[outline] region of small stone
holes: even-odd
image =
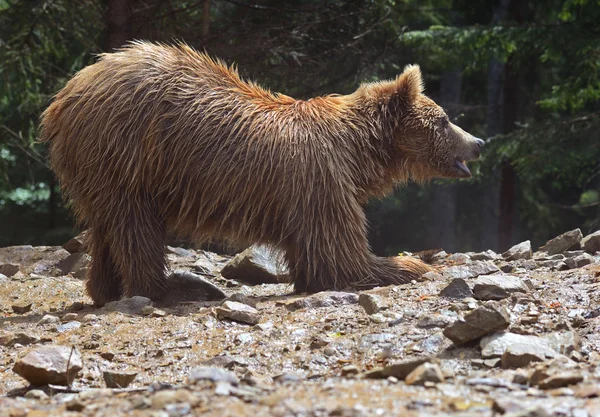
[[[538,383],[537,386],[541,389],[554,389],[568,386],[577,384],[583,381],[583,377],[580,373],[568,372],[560,372],[556,374],[549,376]]]
[[[418,357],[387,365],[382,368],[376,368],[366,372],[364,375],[365,378],[378,379],[384,379],[393,376],[399,380],[403,380],[414,370],[421,365],[431,361],[432,357]]]
[[[166,246],[166,252],[172,254],[176,255],[183,258],[195,258],[196,254],[189,250],[182,248],[178,247]]]
[[[60,323],[60,318],[56,316],[48,314],[47,314],[43,316],[38,322],[39,325],[52,324],[56,324]]]
[[[245,282],[254,285],[266,283],[278,283],[285,282],[286,278],[286,271],[280,266],[279,255],[271,250],[261,246],[252,246],[237,255],[221,270],[221,275],[227,279]]]
[[[313,309],[317,308],[339,306],[353,304],[357,304],[359,297],[357,294],[346,292],[325,291],[327,292],[322,292],[295,300],[284,305],[290,311],[294,311],[305,308]]]
[[[358,302],[364,309],[367,314],[371,315],[379,312],[382,308],[382,300],[380,296],[375,295],[371,294],[361,293],[359,296]]]
[[[115,355],[113,352],[101,352],[100,355],[102,358],[107,360],[111,361],[114,359]]]
[[[60,325],[56,327],[56,331],[59,333],[63,333],[67,331],[75,330],[81,327],[81,322],[77,321],[71,321]]]
[[[460,265],[469,263],[471,259],[468,255],[461,253],[457,253],[450,255],[447,259],[447,261],[449,261],[456,265]]]
[[[516,245],[510,248],[509,250],[502,254],[502,256],[505,260],[509,261],[521,259],[532,259],[532,254],[531,241],[527,240]]]
[[[582,249],[591,254],[593,254],[596,252],[600,252],[600,230],[590,234],[583,238],[580,244]]]
[[[78,235],[72,238],[61,247],[70,253],[85,252],[85,244],[86,230]]]
[[[110,388],[125,388],[129,386],[133,382],[137,375],[137,372],[115,371],[103,371],[103,378],[107,387]]]
[[[359,373],[359,368],[355,365],[345,365],[341,370],[341,376],[344,377],[348,377],[356,375]]]
[[[7,334],[0,336],[0,344],[7,347],[11,347],[15,345],[15,344],[19,344],[25,346],[38,343],[41,341],[38,337],[26,334],[26,333],[19,332],[12,334]]]
[[[28,399],[42,400],[46,400],[50,397],[42,390],[36,389],[32,389],[25,393],[24,397]]]
[[[289,372],[274,376],[273,377],[273,381],[276,382],[280,383],[293,382],[298,382],[303,380],[304,378],[300,375],[296,373],[292,372]]]
[[[70,400],[65,403],[65,407],[67,411],[80,412],[84,410],[85,406],[79,399],[75,398],[71,400]]]
[[[443,275],[442,275],[437,272],[433,271],[429,271],[419,277],[418,281],[421,282],[429,281],[432,282],[436,282],[443,278]]]
[[[57,266],[64,275],[71,273],[75,273],[83,268],[87,268],[91,261],[91,257],[87,254],[83,252],[76,252],[69,255],[69,256],[58,263]]]
[[[199,381],[208,380],[213,382],[217,382],[221,381],[228,382],[235,385],[238,383],[238,379],[234,373],[220,368],[210,367],[196,367],[191,370],[188,379],[189,383],[193,384]]]
[[[81,370],[83,366],[81,356],[78,351],[67,346],[49,345],[37,348],[31,351],[25,356],[17,361],[13,367],[13,371],[25,379],[33,385],[38,386],[52,384],[65,386],[70,384]],[[67,362],[69,365],[67,371]]]
[[[494,251],[490,250],[485,250],[487,251],[476,253],[471,255],[471,260],[476,261],[482,261],[489,260],[493,261],[499,259],[500,255],[496,254]]]
[[[449,285],[442,289],[439,295],[443,297],[453,298],[457,299],[461,299],[473,296],[473,293],[471,289],[464,279],[460,278],[456,278],[451,281]]]
[[[124,298],[120,300],[107,303],[103,308],[103,310],[108,311],[117,311],[126,314],[137,315],[141,315],[143,308],[152,304],[152,300],[148,298],[140,296],[136,296],[129,298]]]
[[[540,251],[546,252],[550,255],[561,253],[579,244],[582,239],[582,234],[580,229],[575,229],[568,232],[566,232],[550,240],[544,245],[540,247]]]
[[[585,253],[572,257],[566,258],[564,262],[566,266],[570,269],[579,268],[590,264],[594,262],[594,258],[592,255]]]
[[[61,321],[64,322],[73,321],[78,319],[78,314],[76,313],[66,313],[61,317]]]
[[[407,385],[418,385],[423,386],[427,382],[431,382],[435,383],[442,382],[445,380],[444,376],[441,370],[437,364],[428,363],[424,363],[413,370],[410,374],[406,376],[405,381]]]
[[[256,309],[258,302],[259,301],[255,298],[250,297],[242,293],[235,293],[230,296],[226,298],[223,302],[227,301],[231,301],[240,303],[248,305]]]
[[[537,349],[535,345],[522,343],[518,343],[508,347],[501,357],[501,363],[503,368],[518,368],[525,367],[533,362],[541,362],[546,360],[545,352]]]
[[[475,340],[489,333],[504,329],[510,324],[510,315],[506,307],[500,305],[495,303],[490,302],[477,308],[450,325],[445,329],[443,334],[456,344],[460,344]]]
[[[82,322],[85,323],[92,323],[97,321],[98,320],[98,316],[94,314],[90,313],[89,313],[84,316],[83,315]]]
[[[17,273],[20,269],[20,265],[11,263],[0,263],[0,274],[2,274],[6,276],[7,277],[11,277]]]
[[[150,305],[145,305],[141,310],[141,314],[145,316],[149,316],[150,315],[156,310],[154,306]]]
[[[438,314],[433,313],[432,315],[424,317],[419,320],[416,325],[419,328],[429,329],[440,328],[444,328],[454,321],[454,319],[450,317],[444,315]]]
[[[525,285],[521,279],[515,276],[502,274],[496,274],[490,275],[479,276],[475,282],[473,290],[473,298],[481,300],[500,300],[509,297],[510,294],[519,292],[524,293],[529,291],[529,288]]]
[[[216,308],[217,315],[235,321],[249,324],[253,325],[257,324],[260,320],[260,315],[256,309],[245,304],[240,303],[232,301],[225,301],[221,306]]]
[[[24,304],[12,305],[11,307],[14,313],[19,314],[24,314],[30,311],[32,306],[31,302],[26,304]]]

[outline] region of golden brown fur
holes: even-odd
[[[76,217],[91,227],[90,250],[93,259],[87,289],[97,305],[125,296],[142,295],[158,300],[173,290],[165,278],[166,266],[163,244],[166,232],[201,241],[217,237],[239,244],[264,243],[283,249],[292,279],[298,292],[404,283],[430,270],[428,266],[411,257],[378,258],[369,251],[366,233],[367,223],[361,205],[373,196],[384,196],[395,184],[412,178],[419,181],[442,174],[438,166],[447,147],[436,145],[431,119],[445,117],[442,110],[423,95],[419,67],[410,67],[394,81],[363,85],[352,95],[319,97],[305,101],[270,92],[241,79],[234,69],[184,45],[168,46],[137,42],[116,53],[103,55],[97,63],[82,70],[61,90],[43,115],[40,141],[49,142],[51,164],[67,197],[72,199]]]

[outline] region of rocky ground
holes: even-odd
[[[449,415],[458,416],[600,416],[600,232],[583,238],[579,229],[560,236],[533,253],[529,242],[523,242],[500,256],[492,252],[457,254],[438,253],[430,257],[440,273],[428,273],[415,282],[361,292],[337,292],[293,296],[291,286],[279,283],[283,275],[261,249],[251,249],[233,258],[181,248],[168,248],[171,267],[199,274],[219,287],[229,297],[224,301],[190,303],[167,309],[156,308],[146,299],[137,296],[96,309],[92,306],[82,283],[89,260],[77,238],[60,247],[9,247],[0,250],[0,416],[94,415],[99,416],[377,416]]]

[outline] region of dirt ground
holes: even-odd
[[[218,274],[231,258],[200,251],[170,248],[170,267],[195,272],[221,288],[230,298],[228,305],[218,301],[188,303],[172,308],[156,308],[143,299],[95,309],[83,289],[87,255],[57,247],[20,246],[0,249],[0,416],[186,416],[414,416],[423,415],[482,416],[600,416],[600,290],[600,254],[572,250],[553,255],[528,251],[502,257],[489,252],[477,254],[437,254],[432,258],[440,273],[431,273],[412,283],[367,291],[294,295],[290,285],[277,283],[252,285]],[[12,369],[30,352],[58,345],[71,349],[70,367],[76,367],[76,356],[81,356],[81,369],[70,384],[32,386]],[[131,383],[119,383],[120,388],[106,388],[112,378],[135,377]]]

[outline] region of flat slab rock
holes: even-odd
[[[600,230],[597,231],[586,236],[581,240],[580,245],[582,249],[589,253],[594,253],[600,251]]]
[[[487,275],[478,277],[474,284],[473,291],[473,298],[481,300],[501,300],[508,297],[513,293],[525,293],[529,291],[529,289],[525,283],[518,277],[505,274],[496,274],[492,275]]]
[[[508,261],[523,259],[532,259],[532,253],[531,242],[528,240],[515,245],[501,255],[503,258]]]
[[[50,384],[61,385],[65,386],[70,384],[83,367],[81,355],[78,351],[67,346],[49,345],[37,348],[31,351],[25,356],[17,361],[13,367],[13,371],[28,381],[31,385],[41,386]]]
[[[510,325],[510,314],[506,308],[498,303],[488,302],[465,315],[464,318],[457,320],[446,328],[443,333],[449,339],[456,344],[462,344],[479,338],[493,332],[504,329]]]
[[[546,252],[550,255],[552,255],[564,252],[570,249],[570,248],[578,246],[583,237],[580,229],[575,229],[564,233],[550,240],[544,245],[540,247],[540,251]]]
[[[359,299],[357,294],[345,292],[323,292],[319,293],[295,300],[286,304],[286,308],[290,311],[294,311],[305,308],[318,308],[353,304],[357,304]]]
[[[221,275],[225,278],[256,285],[267,283],[281,283],[286,281],[287,277],[287,271],[281,265],[282,263],[279,254],[262,246],[252,246],[237,255],[221,270]]]
[[[473,292],[470,287],[464,279],[460,278],[454,278],[446,287],[441,290],[439,295],[443,297],[453,298],[458,299],[468,298],[473,296]]]
[[[107,303],[103,308],[106,311],[117,311],[125,314],[138,315],[143,314],[144,307],[151,306],[153,301],[148,298],[140,296],[135,296],[128,298],[124,298],[120,300]]]
[[[260,314],[256,309],[248,305],[234,301],[225,301],[221,306],[216,308],[217,315],[235,321],[253,325],[257,324],[260,320]]]
[[[508,332],[504,332],[491,335],[483,338],[480,343],[482,357],[486,358],[501,357],[503,367],[510,368],[526,366],[532,362],[539,362],[562,356],[562,353],[568,353],[578,348],[579,338],[575,332],[567,332],[555,333],[541,337],[529,335],[522,335]]]

